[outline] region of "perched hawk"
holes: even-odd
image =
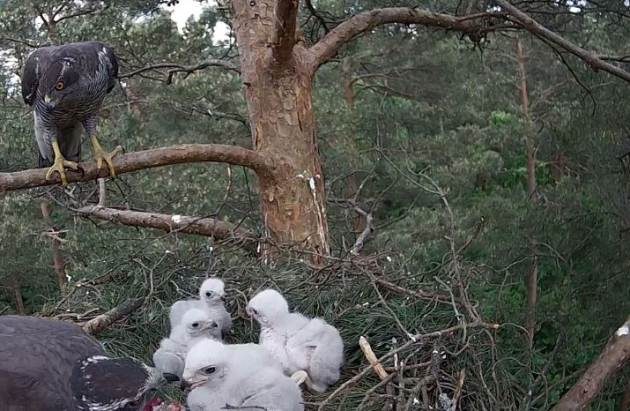
[[[87,411],[142,410],[147,394],[166,380],[176,380],[176,376],[166,375],[135,360],[125,358],[108,358],[101,345],[76,325],[60,321],[26,316],[5,315],[0,317],[0,408],[4,411]]]
[[[82,42],[39,48],[30,54],[25,64],[22,79],[22,95],[25,102],[33,107],[35,135],[39,152],[39,167],[50,167],[45,179],[49,179],[55,170],[59,173],[63,184],[67,184],[64,166],[77,170],[80,157],[83,128],[91,141],[94,155],[99,170],[105,160],[109,168],[110,175],[115,176],[112,158],[122,150],[119,146],[111,153],[106,152],[99,143],[96,137],[96,129],[99,109],[106,94],[113,89],[118,72],[117,58],[110,47],[100,42]]]

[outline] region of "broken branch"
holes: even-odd
[[[616,332],[597,359],[593,362],[579,380],[559,401],[552,411],[560,411],[579,410],[586,409],[591,402],[601,391],[606,380],[611,377],[624,367],[630,359],[630,316],[626,321]]]
[[[176,232],[180,232],[188,234],[194,234],[213,237],[218,240],[232,240],[253,245],[256,239],[253,233],[223,221],[217,219],[185,216],[127,210],[122,210],[111,208],[95,206],[87,206],[77,210],[77,213],[86,217],[92,217],[118,224],[151,228],[165,231],[169,233]]]
[[[385,370],[381,363],[378,360],[369,343],[365,337],[361,336],[359,339],[359,345],[366,358],[374,370],[381,380],[388,379],[389,375]]]
[[[95,335],[103,331],[112,324],[125,316],[130,314],[141,306],[144,300],[143,298],[137,298],[135,299],[130,299],[125,301],[121,304],[106,312],[86,322],[82,327],[85,332],[91,335]]]

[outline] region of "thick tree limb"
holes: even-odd
[[[624,367],[630,360],[630,316],[624,324],[620,327],[599,356],[589,367],[580,379],[559,401],[552,411],[585,410],[592,400],[599,394],[603,387],[606,380]]]
[[[514,6],[509,2],[505,0],[495,0],[496,5],[497,4],[513,17],[515,21],[528,31],[544,39],[557,45],[586,62],[594,71],[602,70],[607,72],[626,81],[630,82],[630,73],[621,68],[603,60],[597,55],[580,47],[559,35],[548,29]]]
[[[358,35],[380,25],[393,23],[416,24],[460,31],[466,33],[475,33],[488,29],[477,23],[479,19],[486,18],[494,14],[477,14],[474,19],[469,16],[460,17],[432,12],[417,8],[393,7],[372,10],[360,13],[352,17],[335,27],[317,43],[309,49],[314,59],[312,70],[314,71],[321,65],[331,58],[335,56],[339,49]]]
[[[273,171],[273,162],[269,159],[255,151],[238,146],[214,144],[186,144],[140,151],[117,156],[114,159],[114,166],[118,175],[144,169],[176,164],[202,162],[219,162],[243,166],[253,169],[258,175],[271,175]],[[9,173],[0,173],[0,192],[10,191],[35,187],[52,185],[60,183],[59,176],[56,172],[50,180],[45,179],[46,169],[42,168]],[[74,172],[69,169],[66,173],[69,182],[86,181],[109,176],[109,172],[107,166],[98,171],[95,162],[84,162],[79,165],[83,172]]]
[[[169,232],[180,232],[188,234],[195,234],[214,237],[218,240],[233,240],[247,244],[254,245],[257,236],[247,230],[237,227],[231,224],[217,219],[185,216],[127,210],[122,210],[104,207],[94,206],[88,206],[77,210],[78,214],[88,217],[93,217],[119,224],[130,226],[144,227],[157,229]]]
[[[143,298],[138,298],[134,299],[130,299],[125,301],[121,304],[106,312],[86,322],[82,327],[85,332],[92,335],[95,335],[107,329],[110,325],[119,320],[123,317],[130,314],[141,306],[144,300]]]
[[[274,63],[282,66],[291,56],[296,37],[296,33],[297,17],[299,2],[298,0],[280,0],[276,2],[274,29],[272,40],[272,48]]]

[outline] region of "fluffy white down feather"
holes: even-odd
[[[269,289],[259,293],[250,300],[247,306],[247,313],[259,322],[261,329],[259,343],[269,351],[281,364],[286,374],[291,375],[296,372],[302,370],[308,374],[307,385],[314,391],[323,392],[340,378],[340,369],[343,363],[343,342],[337,329],[327,323],[323,319],[317,318],[310,319],[301,314],[289,312],[288,305],[283,296],[277,291]]]
[[[213,337],[216,333],[218,329],[217,323],[209,318],[207,314],[204,310],[194,308],[185,312],[181,321],[171,332],[168,338],[161,339],[160,346],[153,355],[153,360],[156,367],[163,372],[175,374],[181,378],[183,374],[185,362],[185,358],[189,350],[196,342]]]
[[[211,320],[212,319],[220,326],[213,337],[222,340],[232,327],[232,320],[224,305],[223,299],[225,295],[224,282],[217,278],[208,278],[202,284],[199,290],[199,299],[181,300],[177,301],[171,306],[169,316],[171,330],[175,329],[182,319],[185,312],[193,308],[205,310]]]
[[[304,409],[301,393],[296,383],[282,373],[282,368],[266,350],[257,344],[246,344],[226,345],[216,341],[202,341],[191,348],[186,358],[186,365],[183,378],[194,387],[187,398],[188,408],[192,411],[218,411],[230,406],[240,409],[264,409],[270,411],[300,411]]]

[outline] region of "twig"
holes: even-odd
[[[383,361],[404,350],[423,339],[429,338],[438,337],[458,331],[465,327],[469,329],[482,327],[489,329],[496,330],[500,328],[500,324],[487,323],[480,321],[475,321],[465,325],[460,324],[444,329],[424,334],[418,334],[414,336],[414,340],[409,341],[397,348],[377,359],[378,363],[383,363]],[[362,379],[374,367],[371,365],[362,370],[353,377],[342,384],[325,399],[319,403],[317,410],[321,411],[325,410],[325,406],[347,388],[353,385]]]
[[[90,320],[83,325],[83,330],[89,334],[95,335],[105,330],[111,325],[125,316],[130,314],[141,306],[144,302],[144,298],[137,298],[135,299],[128,299],[118,306]]]
[[[167,73],[167,84],[171,83],[173,75],[179,72],[184,72],[188,75],[196,71],[211,67],[221,67],[227,70],[237,72],[235,73],[240,73],[240,69],[235,65],[225,60],[214,59],[210,59],[196,65],[191,66],[187,66],[175,63],[161,63],[150,65],[125,73],[119,75],[118,78],[121,79],[132,77],[148,71],[156,71],[159,69],[169,69]]]
[[[366,338],[362,335],[359,339],[359,345],[366,358],[371,365],[375,372],[382,381],[386,379],[390,376],[385,370],[382,365],[378,360]]]

